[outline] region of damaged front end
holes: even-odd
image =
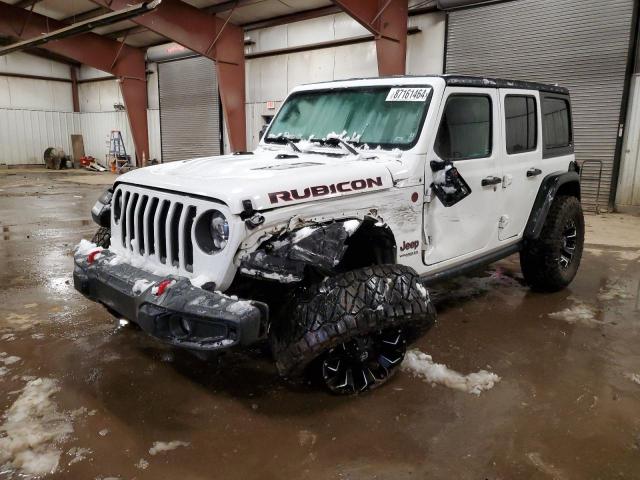
[[[268,324],[268,306],[254,300],[244,300],[194,286],[188,278],[173,275],[163,276],[150,273],[135,266],[119,261],[119,257],[108,250],[95,248],[88,252],[77,251],[75,255],[74,285],[77,290],[90,299],[103,304],[118,315],[134,322],[147,333],[171,345],[197,352],[213,353],[239,346],[247,346],[265,338]]]
[[[362,221],[354,219],[323,224],[316,224],[293,230],[287,230],[262,242],[256,250],[250,253],[245,253],[240,256],[239,272],[246,276],[285,283],[299,282],[303,280],[307,267],[311,267],[321,273],[326,274],[332,273],[340,263],[348,247],[346,241],[360,226]]]

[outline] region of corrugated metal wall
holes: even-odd
[[[9,109],[0,109],[0,164],[14,165],[19,164],[44,164],[43,157],[45,149],[51,146],[61,147],[67,152],[71,152],[70,135],[81,133],[81,125],[80,114],[69,112],[51,112]]]
[[[449,17],[446,68],[447,73],[453,73],[500,77],[562,84],[571,90],[575,127],[576,154],[579,161],[601,160],[605,165],[600,204],[606,207],[609,199],[630,39],[633,9],[633,0],[519,0],[450,12]],[[588,208],[594,204],[597,181],[584,181],[583,186],[583,201]],[[589,166],[588,176],[594,172]]]
[[[160,109],[160,120],[162,151],[162,161],[167,162],[205,156],[219,155],[221,151],[221,116],[214,62],[204,56],[162,63],[158,64]]]
[[[94,157],[103,164],[108,150],[108,139],[111,130],[121,130],[127,152],[133,155],[134,147],[126,112],[86,112],[82,113],[23,110],[0,108],[0,164],[16,165],[27,164],[43,164],[43,154],[45,149],[51,146],[60,147],[68,154],[72,153],[70,141],[70,134],[82,134],[85,148],[85,153]],[[159,111],[155,110],[147,110],[149,130],[150,158],[160,159]]]
[[[621,210],[632,208],[636,210],[640,208],[640,74],[637,74],[632,78],[628,115],[626,126],[621,165],[616,200],[616,207]]]

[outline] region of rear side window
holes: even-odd
[[[492,145],[492,124],[491,101],[490,97],[479,95],[452,95],[448,98],[435,143],[434,148],[437,155],[444,160],[452,161],[487,157],[491,155]]]
[[[537,147],[537,118],[536,101],[535,97],[529,96],[516,96],[510,95],[505,97],[505,118],[506,148],[508,154],[516,154],[535,150]]]
[[[564,154],[572,152],[572,134],[570,108],[568,100],[564,98],[545,96],[542,99],[542,116],[545,156],[551,156]]]

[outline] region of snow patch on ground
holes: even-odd
[[[626,373],[624,376],[628,379],[637,384],[640,385],[640,374],[634,373]]]
[[[162,452],[173,450],[179,447],[187,447],[191,444],[189,442],[174,440],[175,441],[166,442],[158,441],[154,442],[152,446],[149,450],[149,455],[156,455]]]
[[[558,312],[547,314],[550,318],[562,320],[572,324],[581,324],[587,326],[591,326],[603,324],[604,323],[596,318],[597,313],[596,308],[577,300],[575,305]]]
[[[10,356],[5,352],[0,352],[0,362],[4,364],[5,366],[14,364],[20,361],[21,359],[20,357],[16,356]]]
[[[598,296],[598,300],[603,301],[609,301],[627,299],[632,298],[632,296],[627,290],[624,284],[616,281],[608,281],[606,285],[599,290]]]
[[[135,467],[141,470],[144,470],[148,468],[149,464],[149,462],[143,458],[141,458],[135,465]]]
[[[16,400],[3,415],[4,422],[0,427],[0,464],[6,469],[14,469],[28,475],[43,475],[55,472],[60,460],[61,450],[55,446],[65,440],[73,431],[73,427],[69,417],[58,411],[57,406],[52,399],[53,395],[60,390],[56,380],[49,378],[38,378],[27,383]]]
[[[93,453],[91,449],[87,448],[77,447],[72,447],[67,453],[68,456],[72,457],[68,464],[69,466],[84,460]]]
[[[36,324],[41,322],[36,319],[34,314],[29,313],[25,313],[9,312],[4,318],[3,324],[7,326],[12,330],[17,331],[24,331],[28,330]]]
[[[424,353],[418,350],[410,350],[407,353],[401,366],[402,370],[411,374],[415,377],[420,377],[425,381],[432,384],[440,384],[450,388],[476,395],[480,395],[484,391],[493,388],[501,379],[497,374],[483,370],[466,375],[460,373],[450,369],[446,365],[435,363],[430,355]]]

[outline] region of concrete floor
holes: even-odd
[[[0,466],[0,478],[21,478],[15,464],[26,470],[54,464],[60,451],[58,470],[47,478],[193,479],[232,478],[255,479],[297,478],[324,479],[585,479],[640,478],[640,313],[638,302],[640,271],[640,217],[613,215],[588,218],[588,245],[578,277],[568,290],[552,295],[535,294],[520,285],[517,258],[510,258],[476,277],[453,281],[439,301],[439,323],[414,345],[440,363],[465,374],[485,369],[500,375],[502,381],[478,396],[439,385],[433,386],[403,371],[384,388],[357,398],[336,398],[305,385],[290,386],[279,380],[269,359],[258,352],[228,355],[217,368],[169,349],[131,328],[116,329],[108,312],[73,291],[71,247],[95,231],[88,212],[102,188],[74,174],[0,171],[0,362]]]

